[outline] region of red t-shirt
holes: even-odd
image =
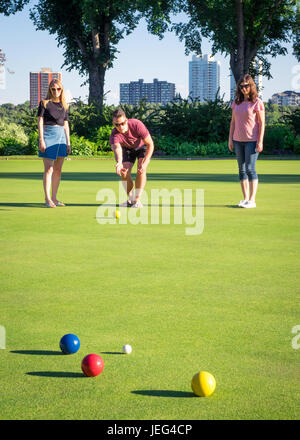
[[[128,119],[128,131],[122,135],[115,127],[112,131],[109,139],[110,141],[110,145],[120,144],[122,147],[129,148],[137,148],[144,145],[144,140],[149,134],[149,132],[145,126],[140,120],[136,119]]]

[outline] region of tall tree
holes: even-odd
[[[206,37],[212,41],[212,54],[219,52],[230,56],[230,66],[236,81],[245,73],[251,71],[252,62],[255,58],[262,61],[262,74],[271,78],[270,65],[267,56],[275,57],[279,55],[284,55],[288,52],[284,44],[293,41],[295,54],[300,60],[299,45],[299,17],[296,13],[300,0],[181,0],[174,0],[173,13],[185,12],[189,18],[188,23],[176,23],[171,26],[181,41],[185,41],[187,53],[191,52],[201,53],[201,38]],[[298,37],[294,36],[297,28]]]
[[[23,9],[23,7],[31,0],[0,0],[0,13],[2,13],[7,16]]]
[[[39,0],[38,4],[31,10],[31,17],[38,30],[48,30],[51,34],[55,34],[59,46],[63,46],[65,62],[62,66],[67,66],[67,70],[77,69],[81,75],[86,77],[89,85],[89,104],[93,103],[102,109],[104,94],[105,72],[112,66],[117,54],[117,45],[119,41],[134,30],[142,16],[137,7],[138,1],[125,0]],[[135,53],[131,59],[135,59]]]

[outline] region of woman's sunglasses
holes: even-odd
[[[240,84],[240,87],[241,89],[250,87],[250,84]]]
[[[58,92],[61,91],[61,88],[53,88],[55,87],[51,88],[51,89],[53,92],[58,91]]]

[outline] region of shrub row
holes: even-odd
[[[162,155],[182,157],[191,156],[231,156],[232,154],[228,149],[228,144],[227,140],[215,142],[208,137],[206,140],[191,140],[182,135],[176,136],[172,134],[157,135],[153,134],[156,155]],[[28,136],[24,131],[22,127],[13,123],[5,123],[0,120],[0,155],[38,155],[38,143],[39,137],[37,131],[32,131]],[[276,125],[266,127],[264,142],[264,154],[282,154],[289,153],[300,154],[300,138],[295,136],[289,127],[284,125]],[[79,136],[75,133],[71,134],[72,155],[81,156],[100,156],[112,151],[109,144],[109,137],[112,127],[111,125],[104,125],[93,132],[92,139],[87,139],[83,136]]]

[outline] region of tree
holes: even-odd
[[[251,72],[251,65],[255,58],[262,61],[262,74],[270,78],[270,63],[265,56],[275,57],[279,55],[285,55],[288,51],[282,44],[293,41],[295,54],[300,61],[299,40],[299,11],[296,15],[298,0],[184,0],[179,1],[175,0],[173,12],[185,11],[189,18],[188,23],[173,23],[172,28],[185,44],[187,53],[192,52],[201,53],[201,37],[209,38],[213,42],[212,49],[213,54],[220,52],[230,55],[230,66],[236,81],[245,73]],[[298,37],[294,36],[296,28],[298,32]]]
[[[137,9],[137,1],[125,0],[73,0],[39,0],[38,4],[31,11],[31,17],[38,30],[48,30],[51,34],[55,34],[59,46],[63,46],[65,61],[63,66],[68,66],[67,70],[77,69],[81,75],[88,77],[89,89],[89,104],[94,103],[101,109],[103,104],[104,94],[105,71],[112,66],[118,52],[116,47],[120,40],[133,31],[142,15]]]
[[[2,13],[7,16],[23,9],[23,7],[31,0],[0,0],[0,13]]]

